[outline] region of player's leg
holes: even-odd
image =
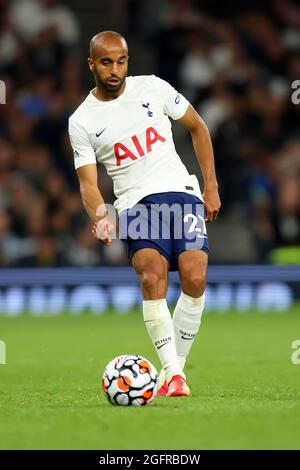
[[[135,252],[132,258],[132,264],[136,272],[140,282],[143,295],[143,315],[147,330],[152,341],[155,347],[166,375],[167,382],[171,380],[173,376],[182,375],[182,370],[179,364],[176,350],[174,330],[173,324],[166,300],[166,295],[168,284],[168,261],[156,249],[145,248]]]
[[[193,343],[200,327],[203,310],[204,309],[206,276],[208,256],[206,252],[201,250],[193,250],[191,251],[185,251],[180,254],[178,258],[178,268],[182,291],[174,312],[173,319],[175,334],[176,347],[179,363],[183,370],[186,360],[190,352]]]
[[[144,301],[152,301],[166,298],[166,296],[168,285],[168,262],[166,258],[160,254],[157,250],[149,248],[144,248],[135,252],[132,257],[132,264],[138,277],[141,287]]]
[[[175,335],[175,341],[180,367],[184,368],[185,362],[197,333],[199,329],[204,305],[204,298],[205,280],[207,265],[208,242],[207,237],[204,216],[204,204],[195,196],[182,193],[176,197],[181,206],[181,212],[176,214],[174,222],[174,230],[173,251],[177,257],[177,267],[181,282],[182,292],[175,309],[173,320]],[[160,384],[164,383],[164,373],[160,374]],[[168,394],[170,393],[171,384],[170,383]]]
[[[191,251],[185,251],[180,254],[178,258],[178,268],[182,291],[174,311],[173,321],[175,336],[175,342],[178,360],[181,368],[184,369],[185,363],[200,327],[202,314],[204,309],[207,262],[208,257],[206,251],[200,251],[193,250]],[[165,394],[166,385],[164,371],[162,370],[159,380],[160,386],[160,395]]]

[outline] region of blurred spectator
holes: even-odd
[[[287,247],[291,257],[300,241],[300,107],[291,102],[291,81],[300,79],[300,5],[298,0],[282,0],[254,2],[224,2],[187,0],[125,0],[121,2],[112,0],[114,15],[122,11],[122,25],[131,45],[150,50],[155,65],[152,71],[180,89],[192,102],[207,123],[212,136],[223,205],[219,225],[230,223],[230,229],[236,231],[241,227],[251,234],[256,247],[250,262],[266,262],[282,256],[282,247]],[[87,39],[98,31],[87,31],[88,24],[79,26],[79,18],[64,3],[57,0],[21,0],[11,2],[3,0],[0,6],[0,75],[6,86],[6,105],[0,105],[0,266],[87,266],[127,264],[126,252],[118,240],[108,249],[95,242],[91,234],[89,221],[82,205],[67,131],[68,117],[83,100],[88,92],[83,79],[84,66],[78,52],[80,32],[86,31]],[[113,202],[112,183],[106,172],[100,166],[99,179],[106,201]],[[189,158],[188,136],[184,136],[181,143],[184,154]],[[148,54],[140,54],[141,60],[147,60]],[[233,248],[231,261],[235,261]],[[218,231],[218,223],[212,229]]]
[[[52,29],[57,39],[64,44],[69,45],[73,45],[77,44],[79,37],[79,27],[78,22],[75,16],[67,7],[57,0],[15,0],[12,4],[10,13],[11,21],[16,31],[24,40],[33,41],[44,31]]]

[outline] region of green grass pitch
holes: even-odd
[[[112,358],[122,353],[137,353],[146,356],[158,367],[158,360],[146,332],[140,312],[135,311],[127,315],[110,312],[100,316],[88,314],[76,317],[69,314],[56,317],[36,318],[25,314],[16,318],[0,317],[0,339],[5,341],[7,350],[7,365],[0,365],[0,449],[256,449],[300,449],[300,366],[291,364],[292,341],[300,338],[300,308],[296,307],[283,314],[250,312],[246,314],[232,312],[228,314],[209,313],[204,316],[200,333],[194,345],[186,371],[192,391],[190,398],[156,398],[152,404],[145,407],[119,407],[110,405],[102,393],[100,384],[103,368]]]

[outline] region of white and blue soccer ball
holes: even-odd
[[[157,392],[158,380],[157,370],[151,362],[145,358],[139,355],[122,355],[113,359],[105,368],[102,379],[102,389],[110,403],[115,405],[136,406],[142,406],[151,402],[155,397]]]

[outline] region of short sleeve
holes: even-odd
[[[70,117],[69,122],[69,135],[71,144],[73,149],[74,161],[75,168],[76,170],[81,167],[88,164],[97,163],[96,157],[92,146],[89,140],[88,135],[85,129],[72,119]]]
[[[185,113],[189,105],[189,101],[174,88],[167,82],[155,76],[155,80],[156,86],[163,101],[166,114],[170,117],[175,120],[180,119]]]

